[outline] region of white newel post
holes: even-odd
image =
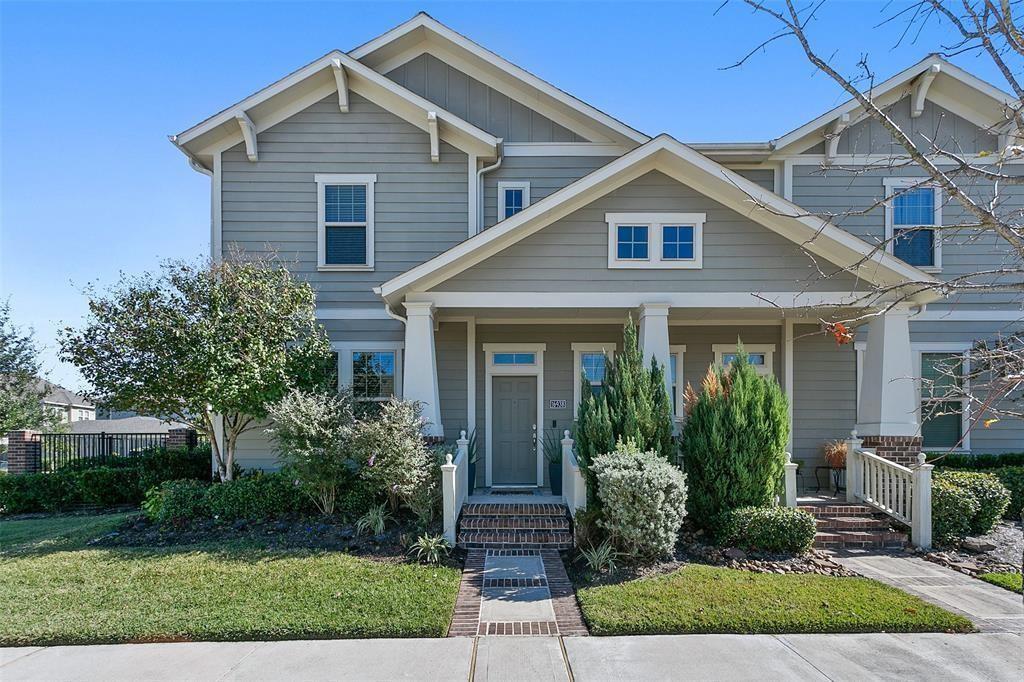
[[[457,467],[453,462],[450,452],[446,457],[446,463],[441,466],[442,473],[443,511],[443,520],[444,536],[451,546],[455,547],[456,539],[456,525],[458,510],[456,506],[456,477]]]
[[[846,462],[846,502],[853,503],[858,501],[858,497],[863,493],[862,470],[860,463],[860,450],[862,442],[857,436],[857,431],[856,429],[851,432],[850,438],[845,441],[847,447]]]
[[[797,507],[797,474],[798,464],[793,462],[791,453],[786,452],[785,475],[785,505],[788,507]]]
[[[666,303],[645,303],[640,306],[639,323],[639,343],[644,356],[645,364],[649,366],[651,358],[655,358],[663,369],[666,388],[666,392],[671,396],[671,373],[669,369],[670,354],[669,343],[668,315],[670,306]]]
[[[466,430],[460,430],[460,438],[456,441],[457,447],[457,458],[459,470],[459,490],[457,498],[457,506],[460,506],[468,494],[469,488],[469,480],[468,476],[469,468],[469,459],[468,446],[469,442]]]
[[[872,318],[868,327],[856,431],[864,437],[916,437],[920,433],[917,418],[917,394],[910,341],[909,324],[910,309],[898,308]]]
[[[424,436],[443,438],[443,430],[440,417],[439,395],[434,332],[433,304],[428,302],[406,302],[407,318],[405,333],[405,348],[403,386],[403,398],[421,402],[423,406],[423,416],[427,422],[424,428]]]
[[[926,457],[923,452],[918,454],[918,465],[913,471],[911,533],[911,540],[914,545],[923,549],[930,549],[932,545],[931,492],[931,480],[933,465],[926,464]]]

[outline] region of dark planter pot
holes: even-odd
[[[552,495],[557,496],[562,495],[562,468],[561,461],[557,463],[549,463],[548,466],[549,481]]]
[[[476,473],[476,462],[468,462],[468,486],[467,495],[472,495],[475,487]]]

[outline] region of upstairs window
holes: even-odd
[[[702,267],[702,252],[703,230],[706,214],[674,213],[610,213],[605,215],[608,226],[608,268],[698,269]]]
[[[886,195],[890,197],[886,210],[886,235],[891,253],[908,264],[927,270],[938,270],[941,264],[940,238],[934,228],[941,225],[941,192],[935,187],[918,187],[920,179],[890,179],[885,181]]]
[[[498,217],[499,221],[510,217],[521,211],[530,205],[530,186],[528,182],[522,182],[500,181],[498,185]]]
[[[373,221],[374,205],[373,192],[376,175],[317,174],[316,178],[318,193],[318,268],[328,270],[368,270],[373,268],[374,248],[374,230]]]

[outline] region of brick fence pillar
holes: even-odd
[[[922,438],[918,436],[867,436],[862,436],[863,444],[863,449],[870,451],[879,456],[908,468],[916,467],[918,463],[918,455],[922,450]]]
[[[196,447],[197,443],[197,432],[191,428],[175,428],[169,430],[166,445],[167,449],[185,449],[190,450]]]
[[[41,440],[38,432],[29,430],[8,432],[8,474],[15,474],[38,473],[41,469]]]

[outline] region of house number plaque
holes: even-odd
[[[549,402],[549,409],[555,410],[556,409],[566,409],[567,405],[567,401],[564,399],[550,399]]]

